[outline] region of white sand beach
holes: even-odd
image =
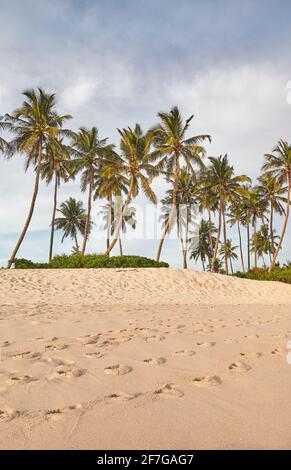
[[[291,447],[291,366],[287,362],[287,342],[291,337],[291,286],[279,283],[253,281],[187,270],[169,269],[90,269],[84,270],[0,270],[0,449],[209,449],[284,449]]]

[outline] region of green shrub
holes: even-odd
[[[256,280],[277,281],[291,284],[291,267],[284,268],[276,267],[273,271],[269,272],[267,269],[257,268],[245,273],[239,272],[234,275],[238,277],[249,279]]]
[[[30,260],[22,259],[15,260],[15,269],[60,269],[89,268],[134,268],[169,267],[168,263],[156,261],[145,257],[135,256],[119,256],[111,257],[91,254],[83,256],[79,253],[76,254],[55,256],[50,263],[34,263]]]

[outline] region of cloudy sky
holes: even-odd
[[[182,0],[46,0],[0,0],[0,40],[1,62],[0,85],[0,114],[10,112],[22,102],[21,92],[27,88],[40,86],[51,92],[57,92],[59,111],[74,115],[71,125],[75,130],[80,126],[98,126],[101,135],[118,144],[117,128],[140,123],[144,129],[155,123],[157,110],[167,110],[177,104],[185,117],[194,114],[192,133],[210,133],[214,141],[207,147],[208,155],[228,154],[238,173],[246,173],[255,179],[259,173],[264,153],[269,152],[280,137],[291,141],[291,31],[290,27],[291,5],[289,0]],[[25,174],[22,155],[6,162],[0,157],[0,265],[6,262],[23,224],[30,200],[33,182],[32,172]],[[19,255],[40,260],[47,260],[49,226],[53,189],[42,184],[32,224]],[[125,240],[126,252],[154,256],[157,242],[153,240]],[[179,245],[174,241],[167,241],[163,255],[174,266],[180,266]],[[70,196],[84,199],[77,182],[64,185],[58,199],[63,200]],[[88,247],[90,251],[102,251],[104,241],[96,229]],[[61,245],[58,235],[55,248],[58,253],[70,250],[70,242]],[[158,180],[154,187],[161,197],[166,185]],[[291,258],[290,244],[281,255]],[[99,208],[97,203],[93,208],[96,219]]]

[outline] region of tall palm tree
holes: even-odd
[[[218,204],[217,197],[213,191],[209,187],[206,192],[202,189],[207,185],[207,167],[200,174],[198,180],[198,194],[197,201],[199,205],[199,209],[202,214],[205,210],[208,215],[208,222],[209,222],[208,226],[210,231],[209,236],[212,254],[213,254],[214,246],[215,244],[213,238],[212,228],[215,227],[212,221],[212,213],[214,216],[218,208]]]
[[[271,239],[272,243],[272,249],[269,254],[270,254],[270,260],[275,251],[274,234],[273,222],[274,218],[274,214],[277,213],[282,216],[285,212],[284,205],[286,204],[287,200],[285,196],[287,189],[286,185],[279,179],[275,177],[270,173],[263,173],[258,179],[258,183],[259,183],[257,187],[261,197],[266,199],[269,205],[270,218],[269,225],[269,235]]]
[[[241,230],[241,223],[243,222],[244,214],[244,210],[243,201],[239,199],[231,202],[230,206],[229,215],[228,213],[229,217],[228,223],[229,222],[231,227],[235,225],[236,223],[238,230],[239,244],[241,261],[242,267],[243,272],[245,272],[245,265],[244,260],[242,243]]]
[[[25,236],[31,220],[34,210],[39,187],[39,182],[41,174],[41,165],[43,157],[46,153],[48,148],[55,143],[57,138],[63,135],[68,135],[68,131],[62,129],[63,123],[72,117],[69,115],[58,115],[55,108],[56,103],[55,94],[47,94],[40,88],[37,90],[28,90],[23,93],[25,100],[20,108],[16,109],[11,115],[7,114],[4,121],[8,124],[10,130],[15,136],[9,143],[9,149],[7,155],[10,157],[19,152],[26,154],[25,171],[31,166],[33,166],[35,173],[34,189],[30,206],[29,212],[22,231],[8,262],[8,268],[10,268],[13,262]]]
[[[232,241],[229,239],[227,239],[226,243],[223,244],[220,248],[219,253],[222,257],[223,259],[227,258],[230,262],[231,271],[232,275],[234,273],[232,261],[238,259],[238,255],[236,253],[238,246],[234,246],[232,245]]]
[[[110,233],[113,227],[117,217],[114,217],[113,197],[120,197],[124,194],[128,194],[128,180],[126,176],[117,172],[118,173],[113,173],[107,177],[101,174],[103,171],[98,171],[100,172],[96,175],[95,184],[95,189],[94,200],[98,198],[100,199],[107,198],[107,203],[102,209],[103,219],[105,223],[105,228],[107,231],[106,249],[109,249],[111,236],[115,232]]]
[[[195,262],[200,258],[202,265],[204,271],[205,271],[206,261],[208,261],[208,264],[211,264],[212,254],[212,247],[210,237],[210,231],[212,234],[212,243],[215,243],[216,239],[215,238],[216,229],[213,223],[212,224],[211,231],[209,226],[210,222],[203,219],[201,219],[198,229],[197,235],[191,238],[190,243],[190,259],[194,259]]]
[[[276,263],[276,260],[282,245],[287,227],[288,223],[290,206],[291,190],[291,145],[285,140],[281,139],[278,143],[273,149],[273,153],[265,155],[265,162],[262,168],[264,171],[270,173],[278,179],[278,180],[287,184],[287,196],[285,214],[285,218],[279,242],[277,247],[274,252],[272,262],[270,266],[270,271],[273,269]]]
[[[51,229],[49,251],[49,262],[52,258],[55,226],[55,221],[57,205],[57,196],[61,181],[67,181],[73,177],[71,169],[71,148],[63,144],[62,140],[56,140],[56,142],[49,147],[46,154],[41,168],[42,178],[45,179],[47,184],[51,183],[54,179],[53,206],[51,224]]]
[[[82,201],[77,201],[73,198],[71,196],[68,200],[60,204],[60,208],[56,210],[61,214],[61,217],[57,217],[55,220],[55,226],[56,230],[63,230],[62,244],[65,238],[70,237],[74,241],[75,245],[73,248],[73,251],[80,252],[78,238],[78,233],[84,236],[87,219],[87,215]],[[92,226],[92,222],[90,219],[89,226],[89,232]]]
[[[81,188],[82,192],[88,191],[87,219],[86,222],[82,247],[82,254],[85,253],[89,232],[89,221],[90,221],[95,178],[99,171],[102,160],[108,156],[113,150],[114,146],[110,144],[107,144],[107,138],[103,139],[99,139],[98,130],[95,126],[90,129],[83,127],[78,130],[78,132],[73,135],[72,143],[72,147],[75,153],[74,165],[75,173],[81,172]]]
[[[193,115],[184,122],[180,113],[178,107],[173,107],[169,113],[159,112],[160,124],[155,129],[155,145],[157,154],[163,157],[162,162],[165,169],[167,180],[173,179],[174,184],[173,189],[172,210],[168,221],[164,226],[157,253],[156,260],[159,261],[164,240],[174,219],[176,213],[178,184],[181,171],[181,159],[183,159],[187,169],[190,173],[194,173],[193,165],[197,165],[200,170],[203,166],[202,158],[205,154],[205,148],[200,144],[206,140],[211,141],[211,137],[207,134],[187,137],[187,135]]]
[[[157,155],[153,155],[151,150],[153,139],[153,132],[149,131],[144,134],[141,129],[140,125],[137,123],[134,129],[129,128],[118,130],[121,137],[120,146],[121,155],[113,158],[109,158],[101,169],[101,173],[104,177],[119,173],[125,175],[129,181],[129,186],[128,193],[126,198],[120,215],[117,221],[112,239],[109,246],[105,251],[105,255],[109,254],[118,240],[122,226],[124,215],[133,198],[139,194],[140,188],[152,203],[156,204],[157,198],[151,187],[151,183],[154,177],[158,176],[160,169],[152,163],[157,159]]]
[[[257,250],[257,224],[258,220],[264,221],[266,213],[268,209],[268,203],[265,198],[261,197],[258,187],[252,187],[254,188],[249,188],[247,196],[245,200],[244,210],[246,214],[249,218],[251,224],[253,228],[253,235],[254,249],[252,250],[254,254],[254,267],[257,268],[258,255]]]
[[[237,199],[244,194],[244,190],[241,184],[250,180],[250,178],[245,175],[236,176],[234,173],[234,168],[229,163],[227,154],[224,157],[220,156],[217,158],[213,157],[209,157],[211,164],[208,169],[207,174],[208,175],[206,184],[204,188],[206,191],[211,190],[216,196],[219,204],[218,215],[218,226],[217,237],[213,252],[212,263],[213,271],[214,269],[214,261],[217,256],[222,226],[223,228],[225,251],[225,256],[224,260],[226,273],[228,273],[228,262],[226,246],[227,241],[226,226],[226,220],[225,216],[226,212],[227,204],[232,201]]]

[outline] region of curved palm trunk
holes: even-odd
[[[49,261],[51,261],[53,253],[54,234],[55,228],[55,219],[57,204],[57,200],[58,182],[59,184],[57,173],[55,173],[55,184],[54,188],[53,207],[52,217],[51,226],[50,244],[49,253]]]
[[[82,249],[82,255],[86,254],[85,253],[87,243],[88,239],[89,231],[90,220],[92,203],[93,182],[92,177],[91,176],[90,180],[89,189],[88,201],[87,216],[85,226],[83,242]]]
[[[227,238],[226,227],[225,212],[225,208],[223,208],[223,223],[224,241],[224,252],[225,270],[227,275],[229,274],[228,265],[227,245]]]
[[[41,168],[42,148],[42,141],[40,140],[38,148],[38,154],[36,166],[36,173],[34,186],[34,190],[32,198],[28,215],[24,226],[10,259],[9,258],[7,267],[10,268],[15,259],[17,253],[20,247],[28,229],[34,210],[37,196],[39,188],[39,184]]]
[[[177,202],[178,180],[180,171],[179,164],[179,157],[176,153],[175,162],[175,173],[174,177],[173,198],[171,212],[170,212],[168,220],[165,225],[159,244],[156,257],[156,261],[160,261],[160,258],[163,245],[166,236],[172,224],[173,219],[176,214],[177,206]]]
[[[130,203],[132,198],[133,188],[134,182],[134,178],[132,177],[131,179],[129,191],[126,200],[124,204],[117,224],[114,232],[113,237],[109,246],[106,250],[104,254],[105,255],[109,255],[109,254],[115,245],[119,238],[120,230],[121,230],[124,217],[126,210]]]
[[[123,249],[121,237],[119,235],[119,244],[120,256],[123,256]]]
[[[248,262],[248,271],[250,271],[251,262],[250,259],[250,234],[249,221],[247,224],[247,246]]]
[[[240,253],[242,266],[243,272],[245,272],[245,268],[244,261],[242,245],[241,232],[240,227],[240,223],[238,220],[237,224],[239,237]]]
[[[222,201],[220,201],[219,214],[218,222],[218,226],[216,242],[214,248],[212,260],[211,272],[214,272],[214,266],[217,255],[219,243],[221,231],[222,220],[222,216],[223,206]]]
[[[270,262],[272,262],[272,254],[276,253],[275,252],[274,234],[273,225],[273,214],[274,210],[272,202],[270,204],[270,228],[269,226],[271,241],[272,253],[270,253]]]
[[[289,172],[288,177],[288,188],[287,201],[286,206],[285,219],[282,231],[278,245],[274,253],[273,259],[269,269],[270,272],[275,266],[277,257],[282,246],[282,245],[287,227],[288,223],[289,215],[290,204],[291,186],[291,175]]]

